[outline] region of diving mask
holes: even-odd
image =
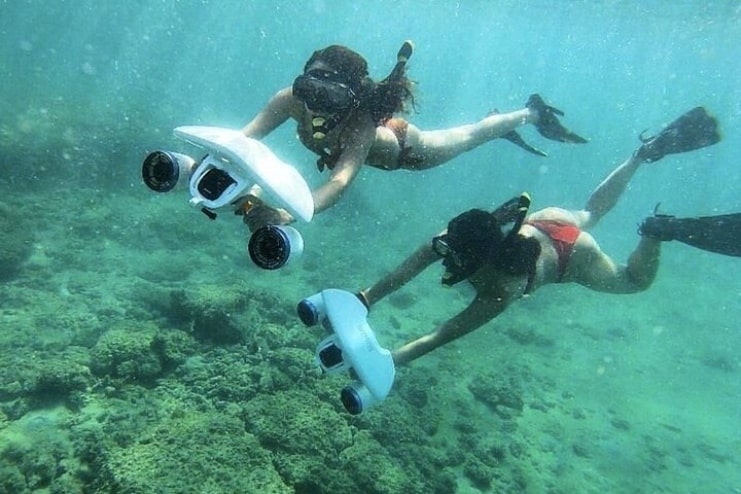
[[[346,81],[337,72],[317,69],[313,69],[297,77],[293,84],[293,95],[305,104],[310,111],[329,114],[343,114],[358,106],[359,100],[355,92]]]

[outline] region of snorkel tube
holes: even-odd
[[[409,40],[403,41],[403,43],[397,54],[397,63],[387,77],[381,83],[386,83],[400,79],[404,72],[405,67],[409,59],[412,56],[414,48],[413,43]]]
[[[500,225],[504,225],[508,223],[513,223],[513,225],[505,237],[504,242],[512,240],[519,232],[528,213],[531,202],[531,198],[527,192],[523,192],[519,196],[508,201],[498,208],[492,213]]]
[[[529,294],[532,290],[536,272],[535,264],[540,254],[540,243],[534,238],[525,238],[518,235],[528,213],[532,198],[525,191],[520,196],[512,199],[498,208],[492,213],[502,225],[513,223],[511,227],[500,244],[492,262],[497,269],[502,269],[511,274],[527,274],[527,281],[524,290],[524,294]]]

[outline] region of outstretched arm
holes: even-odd
[[[375,141],[376,135],[375,126],[368,116],[360,115],[347,124],[347,128],[342,131],[340,145],[342,150],[327,182],[315,189],[312,193],[314,199],[315,213],[323,211],[334,205],[341,197],[344,192],[357,175],[368,157],[369,152]]]
[[[327,182],[312,191],[315,214],[333,206],[357,175],[366,158],[375,138],[375,127],[371,124],[363,128],[348,128],[342,144],[342,152]],[[248,137],[260,139],[272,131],[289,118],[299,118],[303,107],[292,95],[292,88],[288,87],[278,92],[258,115],[241,130]],[[295,219],[284,209],[262,204],[254,208],[244,217],[244,221],[252,231],[268,224],[283,225],[292,223]]]
[[[449,342],[461,337],[477,329],[503,312],[509,302],[506,298],[498,298],[477,296],[464,310],[444,323],[432,332],[405,344],[393,352],[393,358],[396,366],[406,364]]]
[[[279,91],[272,97],[264,108],[247,124],[243,127],[242,131],[246,137],[254,138],[259,140],[263,138],[291,117],[294,113],[297,102],[293,97],[291,87],[287,87]]]
[[[400,264],[397,268],[370,287],[360,292],[369,307],[386,296],[402,287],[434,262],[441,258],[432,250],[431,243],[428,242],[421,246],[412,254]]]

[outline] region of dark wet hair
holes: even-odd
[[[504,237],[494,216],[488,212],[480,209],[473,209],[459,215],[449,222],[447,233],[447,243],[457,254],[467,260],[483,261],[491,250],[492,246],[501,242]]]
[[[541,252],[540,242],[536,239],[531,237],[525,237],[519,234],[516,234],[503,241],[493,249],[491,261],[495,268],[512,275],[521,275],[534,273],[537,260]]]
[[[356,92],[361,89],[364,80],[368,75],[368,69],[367,62],[361,55],[346,47],[341,45],[331,45],[320,50],[314,51],[312,55],[306,63],[304,67],[304,73],[316,62],[320,61],[330,66],[340,74],[345,77],[348,84]]]
[[[317,61],[323,62],[345,77],[348,84],[359,97],[360,101],[360,108],[367,109],[378,126],[391,118],[394,113],[407,111],[408,100],[414,106],[411,81],[406,77],[406,65],[400,72],[377,83],[369,77],[367,61],[358,53],[342,45],[331,45],[320,50],[315,51],[304,66],[304,73]]]
[[[443,264],[446,270],[442,283],[448,285],[454,285],[470,277],[486,262],[494,245],[502,241],[503,235],[493,215],[480,209],[472,209],[457,216],[448,223],[447,231],[442,237],[450,250],[444,257]]]
[[[374,120],[378,125],[392,118],[394,113],[405,112],[409,110],[408,102],[414,108],[414,100],[412,92],[412,82],[406,77],[406,64],[397,76],[391,78],[387,78],[376,84],[367,105],[371,110],[371,114]]]
[[[541,246],[537,239],[523,236],[518,233],[505,235],[499,222],[494,214],[480,209],[472,209],[458,216],[449,222],[447,232],[444,236],[446,242],[455,254],[446,258],[443,263],[446,268],[446,276],[443,280],[443,284],[455,284],[473,275],[484,263],[489,262],[499,271],[512,275],[528,275],[528,291],[531,285],[536,263],[541,251]]]

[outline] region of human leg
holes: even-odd
[[[696,107],[671,123],[655,136],[650,138],[641,137],[642,145],[624,162],[614,170],[597,186],[588,199],[584,209],[579,214],[586,218],[581,228],[587,228],[593,226],[608,212],[614,207],[638,168],[642,163],[658,161],[668,154],[682,153],[716,144],[721,138],[716,119],[707,113],[703,107]]]
[[[529,109],[523,109],[512,112],[491,114],[476,123],[438,130],[424,131],[413,125],[409,124],[407,129],[406,146],[414,156],[419,158],[416,163],[402,164],[402,167],[418,170],[433,168],[447,162],[461,154],[492,140],[502,137],[518,127],[533,122],[536,117],[535,112]]]
[[[584,212],[585,220],[581,227],[587,229],[597,224],[601,218],[613,208],[625,190],[628,184],[639,167],[644,161],[635,152],[632,155],[609,174],[593,191],[590,195],[584,208]]]
[[[638,245],[629,257],[628,263],[626,268],[627,276],[630,282],[636,289],[636,291],[642,291],[648,288],[654,281],[658,270],[660,254],[661,241],[653,238],[644,236],[640,240]]]
[[[568,281],[573,281],[596,291],[610,293],[634,293],[642,291],[648,288],[654,280],[658,269],[661,242],[655,238],[642,237],[637,247],[629,257],[627,264],[619,264],[603,252],[592,236],[582,232],[569,263],[569,269],[567,273]]]
[[[563,116],[563,112],[554,107],[547,105],[539,95],[532,94],[524,109],[506,113],[494,111],[476,123],[445,129],[430,131],[423,131],[409,124],[404,154],[410,159],[405,162],[402,155],[399,162],[402,168],[419,170],[432,168],[444,163],[459,155],[494,139],[501,138],[507,139],[531,153],[545,157],[546,153],[525,143],[514,131],[517,127],[527,124],[534,124],[539,133],[549,139],[561,142],[586,143],[585,139],[570,131],[559,122],[558,116]]]

